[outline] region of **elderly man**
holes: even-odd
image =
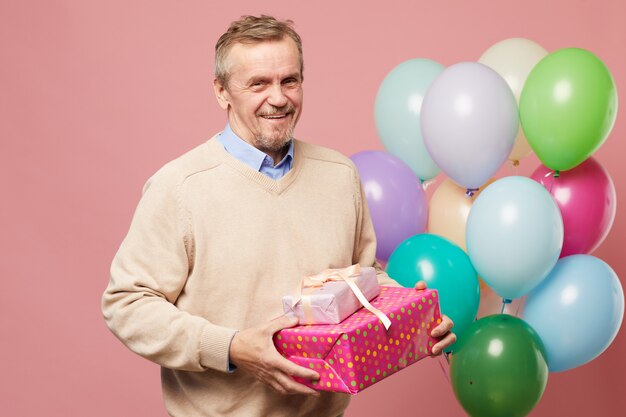
[[[336,416],[342,414],[349,402],[348,395],[315,391],[292,380],[293,376],[317,380],[317,372],[297,366],[279,355],[272,344],[272,335],[279,330],[296,325],[298,319],[282,315],[281,297],[292,292],[303,275],[356,263],[376,267],[374,232],[356,169],[349,159],[336,152],[293,139],[293,132],[303,107],[303,65],[301,40],[289,23],[266,16],[246,17],[233,23],[217,43],[214,88],[219,105],[226,111],[228,122],[223,132],[161,168],[146,184],[129,231],[112,263],[110,283],[103,296],[103,311],[107,324],[119,339],[135,353],[160,364],[165,405],[172,416]],[[432,331],[443,339],[433,348],[436,353],[455,341],[449,318]],[[380,284],[396,285],[392,280],[379,270]]]

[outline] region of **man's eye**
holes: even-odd
[[[298,84],[299,82],[297,79],[293,78],[289,78],[283,81],[284,86],[285,85],[290,86],[294,86]]]

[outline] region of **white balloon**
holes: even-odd
[[[518,112],[515,98],[503,78],[493,70],[483,64],[472,62],[463,62],[452,66],[443,71],[433,82],[427,92],[422,105],[421,124],[424,142],[431,157],[446,175],[462,187],[471,189],[480,187],[492,177],[506,160],[511,151],[519,126]]]
[[[530,40],[522,38],[511,38],[499,42],[493,45],[479,58],[478,62],[487,65],[501,75],[507,83],[512,91],[518,104],[522,89],[530,71],[534,68],[536,64],[548,54],[548,51],[536,43]],[[514,146],[509,156],[510,160],[517,161],[531,154],[532,150],[520,126],[515,141]]]

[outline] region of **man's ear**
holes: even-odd
[[[229,95],[227,90],[223,84],[216,78],[213,82],[214,92],[219,105],[223,110],[227,110],[229,105]]]

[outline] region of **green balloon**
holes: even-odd
[[[547,384],[548,368],[545,349],[538,334],[524,320],[508,315],[502,314],[489,316],[476,321],[467,331],[464,338],[457,343],[457,348],[450,361],[450,373],[452,386],[458,400],[467,413],[473,417],[519,417],[526,416],[540,400]]]
[[[477,274],[466,253],[457,245],[446,239],[434,234],[419,234],[411,237],[402,242],[394,251],[389,258],[386,270],[389,276],[405,287],[414,287],[417,282],[423,279],[429,288],[437,289],[439,294],[441,311],[454,322],[454,331],[459,341],[466,330],[475,319],[478,311],[480,296],[480,287]],[[455,344],[445,350],[448,352],[455,350]]]
[[[578,165],[594,153],[606,139],[612,128],[616,118],[618,102],[616,88],[612,75],[602,61],[589,51],[576,48],[566,48],[547,55],[531,71],[522,89],[519,108],[521,124],[529,144],[543,164],[552,169],[561,171],[570,169]]]

